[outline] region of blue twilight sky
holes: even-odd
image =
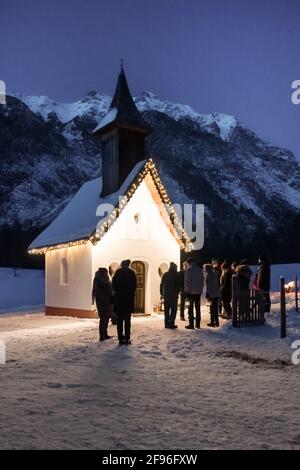
[[[300,78],[300,0],[74,0],[0,0],[0,79],[6,80],[7,89],[26,94],[45,94],[60,101],[72,101],[80,98],[93,89],[112,95],[119,68],[120,58],[124,56],[126,72],[133,95],[148,90],[173,101],[189,104],[198,112],[222,112],[234,115],[267,140],[291,149],[300,161],[300,141],[299,137],[300,105],[296,106],[291,103],[291,82]]]

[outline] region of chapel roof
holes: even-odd
[[[101,197],[102,178],[96,178],[84,184],[74,196],[62,211],[38,237],[30,244],[28,251],[32,254],[37,254],[44,253],[52,249],[60,248],[87,243],[89,241],[96,244],[115,221],[125,206],[148,174],[151,178],[161,202],[169,208],[170,213],[168,213],[169,219],[174,227],[173,235],[186,250],[190,251],[192,245],[179,220],[173,208],[170,200],[162,183],[152,158],[141,162],[137,163],[120,188],[114,193]],[[102,204],[110,204],[114,212],[100,216],[96,214],[98,207]],[[124,202],[120,208],[120,197]]]

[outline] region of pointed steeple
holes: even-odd
[[[151,130],[142,117],[135,104],[129,89],[124,69],[123,63],[121,61],[121,67],[115,91],[109,110],[97,127],[93,132],[98,134],[103,132],[112,127],[117,127],[130,129],[148,134]]]
[[[116,89],[109,109],[107,113],[94,131],[95,137],[100,137],[102,144],[102,187],[101,196],[105,196],[118,190],[118,189],[137,163],[146,159],[146,152],[145,137],[150,132],[150,128],[146,123],[137,108],[135,104],[129,89],[124,70],[123,63],[121,63],[121,69],[118,78]]]

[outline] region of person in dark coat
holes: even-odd
[[[185,292],[185,275],[188,268],[188,263],[184,261],[183,265],[183,269],[178,273],[179,282],[180,300],[180,319],[185,322],[185,307],[187,296]]]
[[[211,263],[212,266],[214,270],[218,272],[219,276],[219,281],[220,283],[221,273],[222,275],[221,265],[220,261],[216,258],[212,258]],[[222,316],[222,301],[221,297],[219,297],[218,302],[218,315],[221,316]]]
[[[232,288],[231,283],[232,273],[230,265],[227,261],[224,261],[221,266],[221,271],[222,269],[220,280],[220,288],[222,304],[224,309],[225,313],[227,319],[231,318],[232,314],[231,302],[232,294]]]
[[[117,317],[117,327],[119,343],[120,345],[125,344],[131,344],[130,338],[131,328],[131,315],[134,311],[134,301],[137,284],[136,273],[130,268],[131,260],[125,260],[121,262],[121,266],[115,273],[112,280],[112,285],[114,293],[114,307]]]
[[[204,264],[205,272],[205,277],[206,297],[209,303],[210,307],[210,317],[211,319],[207,326],[212,327],[219,327],[218,306],[218,301],[220,297],[220,280],[219,271],[217,266],[214,267],[210,264]]]
[[[270,265],[267,260],[265,256],[260,256],[258,259],[258,266],[256,278],[256,284],[258,288],[264,291],[265,305],[265,312],[270,312],[271,305],[270,294]]]
[[[164,300],[164,310],[165,324],[165,328],[175,329],[178,325],[175,325],[175,321],[177,312],[177,308],[179,291],[179,279],[177,269],[177,265],[171,261],[168,271],[164,273],[161,280],[160,289],[160,293]]]
[[[244,258],[239,264],[236,269],[237,279],[237,284],[240,290],[249,290],[249,286],[252,273],[251,269],[248,265],[248,261]]]
[[[108,335],[107,330],[108,324],[111,313],[112,307],[112,288],[110,280],[109,281],[108,270],[105,268],[99,268],[95,275],[93,283],[92,296],[92,304],[96,301],[96,305],[98,313],[99,319],[99,341],[103,341],[112,338]]]

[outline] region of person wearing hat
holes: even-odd
[[[251,269],[248,265],[248,260],[246,259],[242,259],[236,269],[238,287],[242,290],[249,290],[249,286],[252,273]]]
[[[177,270],[177,266],[175,263],[171,262],[169,266],[169,270],[163,274],[161,281],[160,288],[160,293],[164,300],[164,310],[165,324],[165,328],[174,329],[178,327],[175,325],[175,321],[177,312],[178,298],[180,287],[179,282],[179,278]]]
[[[131,260],[123,260],[119,269],[115,273],[112,280],[112,285],[114,293],[114,307],[117,317],[117,326],[119,345],[126,345],[131,344],[130,336],[131,332],[131,315],[134,311],[134,300],[137,283],[135,271],[130,268]]]

